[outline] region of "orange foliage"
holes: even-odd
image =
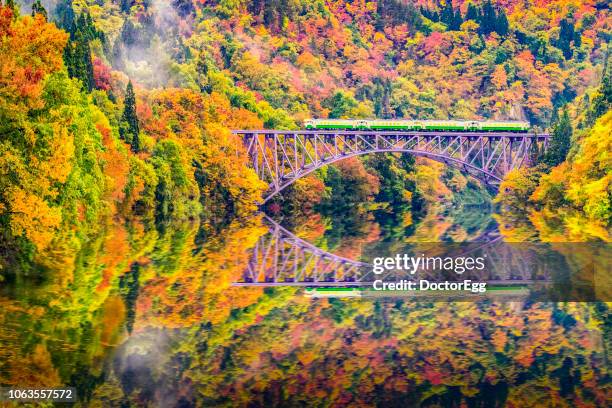
[[[58,71],[63,66],[62,51],[68,38],[68,34],[58,29],[54,24],[46,22],[42,15],[38,14],[34,18],[27,16],[14,20],[11,9],[7,7],[0,7],[0,68],[0,100],[10,106],[0,106],[2,110],[9,111],[25,105],[26,109],[40,108],[43,104],[40,98],[43,85],[43,80],[47,74]]]
[[[104,165],[104,171],[107,178],[107,197],[112,200],[117,204],[125,200],[125,189],[127,182],[129,170],[129,163],[126,153],[120,150],[117,145],[119,143],[113,138],[110,128],[100,123],[95,126],[102,136],[102,142],[105,149],[100,155]]]

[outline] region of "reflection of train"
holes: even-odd
[[[469,120],[465,121],[459,120],[402,120],[398,119],[378,120],[355,120],[333,119],[308,119],[304,121],[304,125],[307,130],[386,130],[413,131],[461,131],[484,132],[528,132],[530,127],[528,122],[522,121],[477,121]]]
[[[413,291],[385,290],[378,291],[371,288],[357,287],[319,287],[315,288],[309,287],[305,288],[304,296],[312,298],[336,298],[374,296],[390,296],[435,297],[455,296],[458,295],[470,297],[485,296],[489,297],[506,296],[526,296],[530,293],[528,285],[522,284],[505,285],[501,284],[488,284],[486,293],[475,294],[468,292],[460,293],[452,291],[425,291],[417,290]]]
[[[332,298],[343,297],[361,297],[363,289],[358,287],[321,287],[317,288],[306,288],[304,293],[306,297],[319,298],[327,298],[334,297]]]

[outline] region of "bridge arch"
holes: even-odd
[[[286,286],[325,287],[372,286],[373,281],[377,279],[393,281],[413,275],[407,271],[391,270],[376,275],[373,270],[373,264],[343,257],[324,250],[298,237],[264,214],[262,220],[268,231],[261,234],[257,241],[249,252],[249,259],[242,272],[231,285],[235,286]],[[434,249],[439,256],[465,257],[480,253],[487,258],[488,265],[496,267],[462,272],[450,276],[459,280],[471,279],[496,283],[514,284],[533,281],[533,271],[529,263],[525,261],[525,253],[533,249],[505,244],[498,230],[484,232],[472,242],[456,243],[414,243],[413,252],[417,254]],[[440,270],[420,270],[418,278],[437,280],[444,276]]]
[[[318,165],[306,167],[298,174],[294,177],[289,178],[285,181],[281,180],[277,188],[265,197],[261,204],[264,204],[301,178],[325,166],[353,157],[371,154],[384,153],[409,153],[419,157],[426,157],[441,163],[451,166],[460,170],[464,173],[477,179],[488,185],[496,185],[502,180],[497,176],[489,172],[479,169],[473,165],[465,163],[453,158],[446,158],[436,155],[409,149],[398,150],[394,149],[386,149],[382,150],[357,152],[336,157],[329,160],[320,162]]]
[[[545,134],[513,133],[509,132],[494,133],[454,132],[403,132],[373,131],[283,131],[261,130],[242,130],[233,132],[244,142],[251,165],[260,178],[268,183],[269,187],[260,204],[263,204],[299,179],[326,165],[351,157],[374,153],[410,153],[416,156],[426,157],[459,169],[468,175],[480,180],[491,186],[498,186],[505,174],[515,168],[529,165],[529,153],[534,148],[547,147],[549,135]]]

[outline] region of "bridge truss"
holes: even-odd
[[[323,166],[346,158],[370,153],[391,152],[408,153],[429,158],[455,167],[489,185],[498,186],[503,177],[511,170],[530,164],[530,154],[536,150],[547,149],[549,134],[522,133],[428,132],[354,131],[315,131],[237,130],[232,133],[240,136],[245,144],[251,165],[261,179],[268,183],[269,187],[263,198],[263,204],[298,179],[305,176]]]

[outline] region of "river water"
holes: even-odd
[[[43,260],[44,271],[7,277],[0,290],[0,384],[37,387],[75,386],[81,406],[132,406],[175,407],[204,406],[381,406],[388,407],[605,406],[610,395],[607,352],[610,340],[606,305],[598,303],[547,303],[482,301],[434,303],[397,298],[313,298],[304,296],[303,288],[291,286],[261,287],[232,285],[242,279],[254,247],[269,228],[259,214],[248,220],[233,220],[222,225],[173,223],[160,227],[135,223],[128,225],[113,224],[75,254],[58,253]],[[346,259],[366,260],[383,251],[400,253],[409,243],[428,241],[463,241],[495,236],[496,225],[489,207],[473,208],[447,208],[416,219],[410,213],[394,216],[378,211],[335,218],[317,213],[297,219],[279,219],[279,223],[305,242]]]

